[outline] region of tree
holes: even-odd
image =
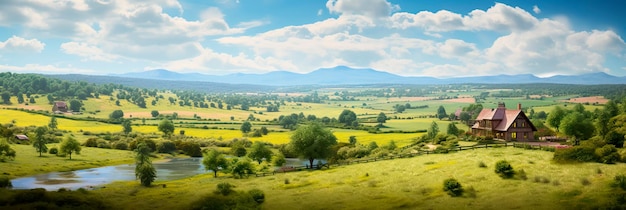
[[[611,144],[615,146],[617,148],[622,148],[624,145],[625,139],[625,135],[616,131],[611,131],[605,135],[605,140],[607,144]]]
[[[82,103],[80,101],[76,100],[71,100],[70,103],[70,107],[69,107],[72,112],[80,112],[82,107]]]
[[[450,123],[449,125],[448,123],[447,134],[457,136],[459,135],[459,130],[457,126],[456,127],[456,123]]]
[[[301,157],[309,159],[310,167],[314,166],[313,165],[314,159],[319,158],[325,158],[331,155],[331,146],[337,144],[337,139],[330,130],[324,129],[320,124],[315,123],[308,125],[299,127],[291,136],[290,144],[293,149],[293,151]]]
[[[373,142],[370,142],[368,146],[368,150],[372,151],[373,150],[379,147],[375,141],[371,141]]]
[[[260,165],[264,158],[266,161],[270,161],[271,157],[272,157],[273,153],[264,143],[257,141],[252,145],[252,146],[248,155],[251,159],[256,160]]]
[[[353,111],[349,110],[343,110],[338,119],[339,122],[345,124],[346,126],[350,126],[354,124],[352,123],[357,120],[356,114]]]
[[[4,104],[11,104],[10,100],[11,96],[11,94],[9,92],[5,91],[0,94]]]
[[[214,177],[217,177],[218,170],[222,170],[227,168],[228,167],[228,163],[226,159],[221,153],[214,149],[212,149],[207,152],[203,154],[203,158],[202,162],[203,166],[204,164],[205,170],[212,170],[214,173]]]
[[[240,128],[241,131],[245,134],[251,131],[252,125],[249,121],[245,121],[244,124],[243,122]]]
[[[140,180],[141,185],[146,186],[150,186],[151,184],[157,177],[156,170],[153,165],[150,159],[150,154],[151,150],[143,141],[137,145],[135,160],[136,160],[135,173],[136,178]]]
[[[444,180],[443,186],[444,191],[446,191],[450,196],[455,197],[460,196],[462,195],[464,190],[463,190],[462,186],[457,180],[453,178],[449,178],[449,179]]]
[[[565,110],[559,106],[555,106],[550,112],[546,120],[550,126],[554,127],[558,131],[560,131],[561,120],[565,117],[566,113],[567,114]]]
[[[231,166],[231,172],[234,176],[238,176],[240,178],[246,177],[250,174],[254,174],[255,173],[255,169],[250,160],[251,159],[245,158],[241,158],[239,159],[235,159]]]
[[[495,166],[495,172],[503,178],[511,178],[515,173],[512,166],[505,160],[501,160],[497,162]]]
[[[349,143],[352,145],[356,145],[357,141],[356,136],[350,136],[349,139]]]
[[[380,112],[377,118],[377,121],[381,127],[383,123],[386,123],[386,119],[387,119],[386,115],[382,112]]]
[[[267,135],[269,132],[270,131],[266,128],[268,127],[262,126],[260,130],[262,135]]]
[[[387,146],[387,149],[392,151],[396,149],[397,147],[397,146],[394,140],[391,140]]]
[[[35,130],[35,139],[33,143],[33,147],[35,147],[37,152],[39,152],[39,156],[41,157],[43,152],[44,153],[47,152],[48,149],[46,145],[47,141],[47,139],[45,136],[47,132],[47,128],[43,126],[39,127],[38,126]]]
[[[281,153],[283,152],[278,152],[280,153],[276,154],[274,158],[272,158],[273,165],[275,166],[279,166],[279,167],[283,166],[286,162],[285,156]]]
[[[0,140],[0,162],[4,162],[6,158],[11,159],[9,160],[14,160],[16,154],[15,150],[11,148],[9,144],[4,140]],[[283,158],[284,160],[284,157]]]
[[[561,131],[566,135],[575,137],[577,141],[582,139],[584,140],[588,139],[593,136],[594,131],[594,127],[591,121],[585,118],[583,114],[577,112],[573,112],[568,114],[561,120],[560,125]]]
[[[427,131],[427,137],[430,139],[434,139],[437,134],[439,133],[439,129],[438,124],[434,121],[433,120],[430,126]]]
[[[440,120],[448,116],[446,113],[446,110],[445,109],[441,104],[438,108],[437,112],[437,116],[439,120]]]
[[[471,116],[469,112],[464,111],[462,112],[461,112],[459,117],[462,122],[466,124],[469,124],[469,122],[471,118]]]
[[[164,133],[164,135],[171,136],[175,129],[174,125],[172,121],[167,119],[163,119],[159,124],[158,126],[158,130]]]
[[[231,150],[232,154],[238,157],[242,157],[246,155],[247,153],[245,146],[243,142],[239,141],[240,142],[236,142],[231,145]]]
[[[124,120],[122,123],[123,128],[123,132],[127,135],[131,132],[132,132],[131,121],[129,120]]]
[[[58,125],[57,120],[55,116],[52,116],[48,125],[48,127],[52,129],[53,130],[55,130],[56,129]]]
[[[80,143],[74,138],[70,136],[68,136],[61,142],[60,147],[60,149],[61,153],[66,154],[68,153],[70,161],[72,158],[72,153],[80,154],[81,148]]]
[[[160,113],[158,112],[160,111],[154,110],[152,111],[151,112],[151,116],[154,118],[158,117]]]
[[[121,110],[114,110],[109,116],[110,119],[116,121],[122,119],[124,116],[124,112]]]
[[[539,119],[546,119],[547,117],[547,113],[544,111],[539,111],[538,113],[537,111],[536,118]]]

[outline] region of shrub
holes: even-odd
[[[580,146],[576,146],[574,147],[559,149],[557,149],[554,154],[553,159],[554,160],[558,162],[592,162],[596,161],[595,149],[592,147]]]
[[[0,177],[0,188],[11,188],[12,186],[12,184],[9,178],[5,176],[1,176],[3,177]]]
[[[50,148],[48,152],[50,153],[48,154],[54,154],[54,155],[58,154],[58,148],[54,147],[52,148]]]
[[[616,175],[614,178],[613,186],[615,187],[619,187],[624,190],[626,190],[626,175],[620,174],[621,175]]]
[[[613,164],[619,161],[620,161],[620,156],[615,146],[610,144],[607,144],[600,148],[595,149],[595,153],[597,157],[599,162],[607,164]]]
[[[511,178],[515,173],[512,166],[505,160],[500,160],[502,161],[498,161],[495,166],[495,172],[503,178]]]
[[[128,144],[125,142],[122,141],[118,141],[114,143],[114,148],[120,150],[127,150],[128,148]]]
[[[484,162],[480,161],[482,162],[479,162],[478,166],[481,168],[487,168],[487,166]]]
[[[175,143],[171,141],[166,141],[168,140],[160,142],[157,145],[157,152],[160,153],[171,153],[177,150]]]
[[[235,191],[232,189],[236,187],[235,186],[230,184],[231,183],[223,182],[218,184],[216,189],[214,192],[214,193],[219,194],[226,196]]]
[[[514,174],[516,175],[518,179],[523,180],[527,180],[527,176],[524,170],[522,169],[521,169]]]
[[[98,140],[97,141],[97,147],[99,148],[103,148],[110,149],[111,147],[111,146],[108,141],[100,139]]]
[[[83,146],[88,147],[98,147],[98,138],[90,138],[88,139],[87,139],[83,145]]]
[[[591,182],[586,178],[581,178],[581,180],[580,180],[582,185],[586,186],[591,184]]]
[[[199,144],[195,142],[189,141],[184,141],[179,144],[181,146],[177,147],[182,150],[184,153],[184,154],[188,155],[192,157],[202,157],[202,152]]]
[[[449,178],[449,179],[444,180],[443,184],[443,188],[450,196],[454,197],[461,196],[463,192],[463,189],[461,185],[457,180],[453,178]]]
[[[253,189],[249,191],[248,190],[248,194],[250,194],[255,201],[260,204],[261,203],[263,203],[265,198],[265,195],[263,191],[258,189]]]

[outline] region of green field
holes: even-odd
[[[237,186],[236,190],[246,190],[257,188],[265,191],[266,199],[262,209],[461,209],[585,209],[597,207],[609,207],[615,199],[611,194],[615,192],[609,185],[615,175],[625,173],[626,164],[609,165],[593,163],[567,165],[555,164],[550,161],[552,157],[552,152],[526,150],[515,148],[489,148],[446,154],[428,155],[411,158],[391,160],[335,167],[326,170],[295,172],[265,177],[241,179],[233,179],[223,175],[214,179],[211,174],[200,175],[182,180],[157,182],[155,187],[147,188],[138,186],[138,182],[119,182],[108,185],[106,188],[93,191],[90,195],[100,197],[117,209],[180,209],[204,195],[212,193],[217,183],[228,182]],[[528,180],[512,179],[502,179],[494,173],[494,163],[500,160],[508,160],[516,170],[522,169],[527,173]],[[442,181],[447,178],[456,178],[466,190],[473,188],[474,193],[467,193],[462,197],[451,197],[442,190]],[[485,168],[477,167],[479,162],[483,162],[489,167]],[[587,180],[590,184],[583,184],[582,180]],[[285,184],[285,180],[289,180],[289,184]],[[162,183],[168,187],[162,188]]]

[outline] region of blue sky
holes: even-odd
[[[195,1],[171,0],[137,1],[127,0],[65,0],[55,1],[33,0],[5,0],[0,3],[0,71],[48,73],[116,74],[163,68],[181,73],[192,72],[220,75],[234,73],[263,73],[280,70],[305,73],[318,69],[343,65],[358,68],[370,68],[406,76],[424,76],[449,77],[506,74],[532,74],[540,76],[602,72],[626,77],[626,22],[621,10],[626,7],[625,1],[494,1],[358,0],[212,0]]]

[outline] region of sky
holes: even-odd
[[[404,76],[433,76],[438,78],[506,74],[532,74],[540,77],[604,72],[615,76],[626,76],[626,12],[626,1],[617,0],[581,1],[559,0],[478,1],[432,0],[167,0],[1,0],[0,5],[0,72],[59,74],[73,73],[102,75],[162,69],[183,73],[194,72],[213,75],[240,73],[260,74],[275,71],[306,73],[322,68],[345,66],[356,68],[369,68]]]

